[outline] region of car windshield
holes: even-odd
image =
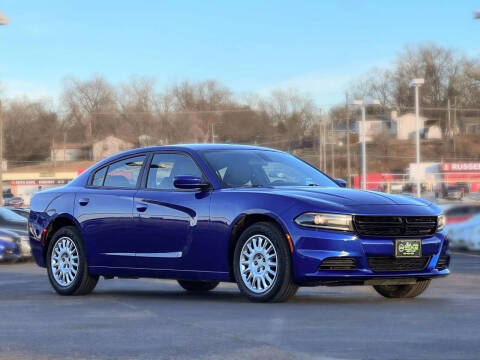
[[[207,151],[203,153],[206,160],[210,166],[215,172],[222,183],[227,187],[261,187],[284,186],[308,186],[339,187],[336,183],[315,168],[291,155],[282,152],[261,150],[216,150],[214,151]]]
[[[8,209],[1,207],[0,208],[0,217],[4,219],[5,221],[20,222],[26,222],[26,219],[23,217]]]

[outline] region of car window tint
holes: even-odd
[[[147,183],[147,188],[154,189],[168,190],[175,189],[173,183],[175,176],[183,176],[188,175],[203,178],[201,171],[191,157],[183,154],[165,154],[156,154],[153,158],[149,169]]]
[[[289,154],[274,151],[262,150],[214,150],[212,151],[205,151],[204,155],[209,165],[215,172],[222,183],[228,187],[299,186],[324,186],[339,187],[336,183],[315,168]]]
[[[94,186],[102,186],[103,184],[103,183],[107,169],[107,167],[105,167],[95,172],[92,179],[91,185]]]
[[[128,188],[135,188],[137,183],[137,182],[145,156],[137,156],[119,161],[112,164],[108,166],[108,171],[105,178],[104,185],[105,187]]]

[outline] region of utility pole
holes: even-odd
[[[67,135],[66,130],[63,135],[63,168],[65,172],[66,166],[66,139]]]
[[[451,136],[451,107],[450,98],[448,98],[447,103],[447,120],[448,118],[447,125],[447,136]]]
[[[215,139],[214,128],[214,122],[212,122],[211,127],[212,139],[212,143],[215,143]]]
[[[416,125],[416,183],[417,197],[421,197],[421,193],[420,170],[420,118],[419,111],[420,113],[419,94],[419,88],[425,83],[423,78],[418,79],[413,79],[410,83],[409,87],[414,87],[415,93],[415,103]]]
[[[319,129],[318,138],[319,136],[318,142],[319,160],[319,169],[322,170],[322,151],[323,153],[322,144],[322,133],[321,129],[322,123],[321,125],[322,119],[320,114],[318,124]]]
[[[328,171],[327,166],[327,154],[326,135],[326,126],[324,123],[323,128],[323,150],[323,171],[326,172]]]
[[[0,206],[3,206],[4,203],[3,198],[3,119],[1,105],[2,105],[0,101],[0,103]],[[2,13],[0,11],[0,25],[6,25],[9,23],[9,19]]]
[[[367,176],[366,174],[367,170],[366,149],[366,112],[365,105],[363,102],[361,107],[362,121],[362,186],[361,186],[363,191],[367,189]]]
[[[453,145],[454,157],[456,160],[456,138],[457,120],[457,96],[455,96],[454,99],[454,110],[453,129]]]
[[[346,131],[347,129],[346,138],[347,160],[347,185],[350,189],[351,185],[351,168],[350,147],[350,123],[349,106],[348,93],[346,93],[346,103],[345,107],[346,125]]]
[[[332,117],[331,122],[331,140],[330,138],[331,144],[331,168],[332,170],[331,175],[334,179],[335,177],[335,156],[334,149],[335,143],[335,139],[334,122]]]

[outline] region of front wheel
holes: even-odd
[[[234,256],[234,273],[237,284],[241,292],[247,296],[250,301],[257,302],[282,302],[295,295],[298,287],[293,280],[293,274],[291,256],[287,241],[285,237],[278,227],[270,223],[264,222],[260,222],[252,225],[245,230],[240,237],[236,245]]]
[[[90,293],[95,287],[98,281],[98,276],[93,276],[88,273],[88,266],[85,252],[79,231],[74,226],[68,226],[59,229],[54,234],[49,244],[47,252],[47,268],[49,280],[55,291],[61,295],[84,295]]]
[[[418,296],[426,290],[430,284],[431,280],[421,280],[414,284],[404,285],[380,285],[374,286],[374,289],[380,294],[385,297],[390,298],[413,298]]]

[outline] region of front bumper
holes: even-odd
[[[448,256],[448,242],[444,232],[438,232],[432,236],[422,238],[422,256],[427,258],[425,267],[413,270],[385,271],[373,271],[369,264],[369,258],[394,258],[394,238],[363,237],[350,233],[346,233],[316,229],[306,229],[298,227],[294,234],[290,234],[294,243],[293,261],[295,282],[302,285],[316,285],[320,284],[327,285],[349,285],[374,283],[373,279],[426,279],[449,275],[449,269],[436,269],[440,256]],[[321,269],[320,267],[323,261],[329,258],[345,258],[354,258],[356,264],[354,269],[342,270]]]

